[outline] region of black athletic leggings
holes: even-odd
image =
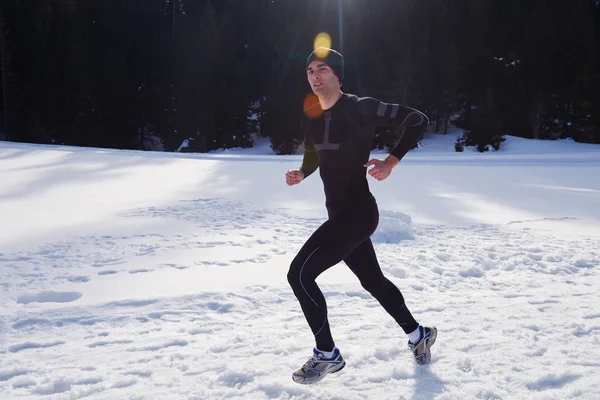
[[[316,339],[316,347],[324,352],[333,350],[334,344],[327,316],[327,307],[325,298],[314,280],[324,271],[343,260],[358,278],[363,288],[370,292],[396,321],[407,334],[413,331],[419,326],[404,303],[404,299],[398,288],[382,274],[370,237],[377,227],[379,220],[378,208],[374,197],[364,200],[351,204],[327,205],[329,219],[318,228],[306,242],[292,262],[288,274],[288,280],[300,304],[309,325]]]

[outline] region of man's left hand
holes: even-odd
[[[367,167],[373,165],[374,167],[367,172],[373,177],[379,181],[386,179],[390,174],[393,168],[398,162],[398,161],[391,159],[382,160],[378,159],[373,159],[362,166]]]

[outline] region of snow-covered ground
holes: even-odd
[[[313,386],[293,384],[290,374],[311,356],[312,336],[286,278],[289,264],[305,240],[326,218],[322,185],[317,173],[296,187],[285,186],[285,170],[299,167],[302,155],[274,156],[265,141],[253,149],[220,151],[209,154],[175,154],[0,143],[0,399],[450,399],[598,399],[600,387],[600,146],[563,141],[543,142],[509,137],[498,153],[454,152],[455,131],[446,136],[430,135],[382,182],[369,180],[381,211],[380,225],[373,238],[384,273],[400,288],[418,321],[439,327],[431,366],[417,366],[406,346],[406,336],[342,263],[317,279],[327,297],[333,335],[348,364],[344,370]]]

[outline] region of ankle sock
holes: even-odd
[[[328,351],[330,352],[319,350],[317,347],[317,350],[323,354],[324,358],[331,359],[333,356],[335,351],[335,347],[332,351]]]
[[[417,329],[412,332],[408,334],[408,338],[410,342],[411,343],[413,344],[418,343],[418,342],[421,338],[420,327],[420,325]]]

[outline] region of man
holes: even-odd
[[[319,102],[305,110],[302,119],[305,148],[303,163],[299,170],[286,171],[286,183],[290,186],[298,184],[319,168],[324,187],[328,219],[309,238],[292,262],[288,274],[288,279],[317,342],[312,357],[292,376],[295,382],[304,384],[315,383],[327,375],[341,370],[346,363],[334,343],[328,322],[326,301],[315,280],[324,271],[342,261],[347,265],[358,278],[362,286],[375,297],[388,313],[393,317],[408,336],[408,344],[418,364],[429,364],[431,356],[430,349],[437,337],[437,328],[420,326],[410,313],[398,288],[382,274],[370,237],[375,231],[379,221],[378,205],[369,189],[366,174],[368,167],[374,166],[367,172],[378,181],[384,180],[408,151],[416,145],[429,122],[424,114],[416,110],[396,104],[387,104],[370,97],[362,98],[341,92],[344,69],[342,54],[332,49],[318,48],[307,58],[306,69],[308,81]],[[369,158],[375,126],[406,127],[405,132],[391,153],[383,160]]]

